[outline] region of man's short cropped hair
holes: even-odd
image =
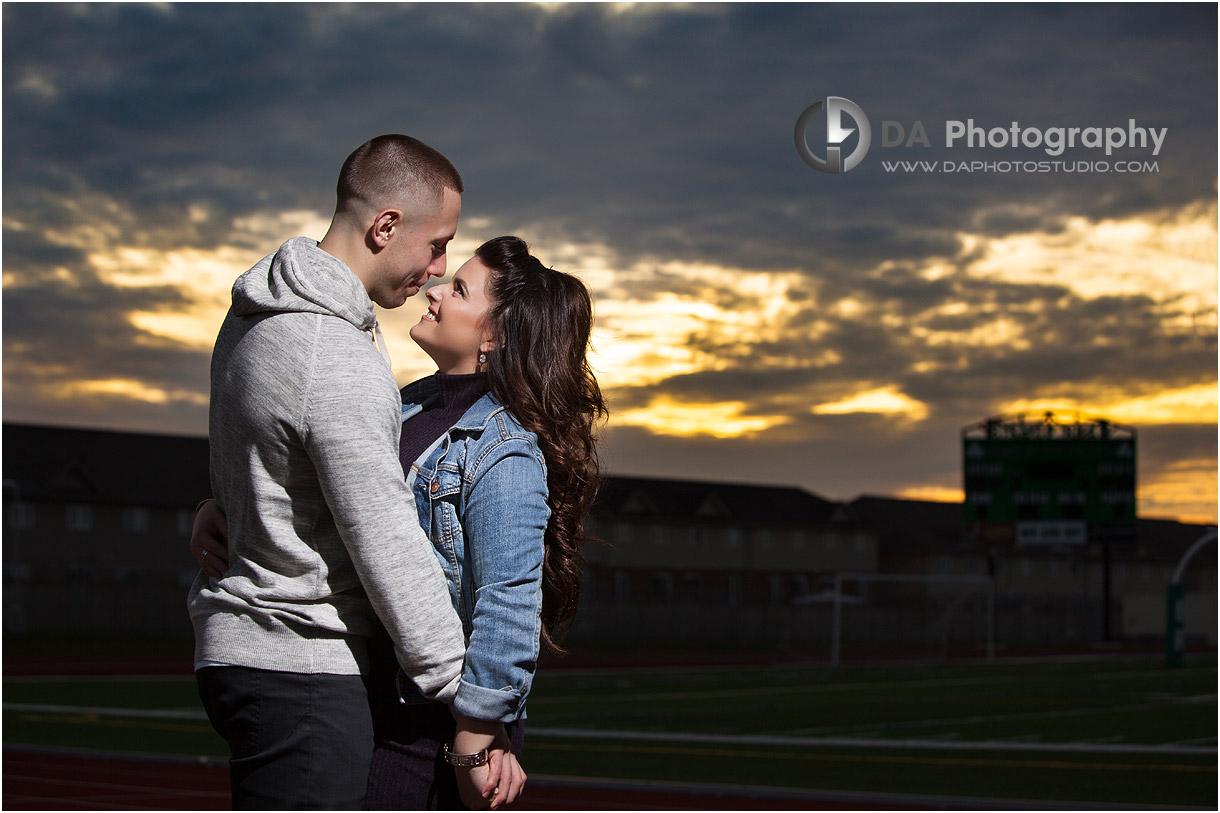
[[[443,198],[443,189],[448,188],[460,194],[464,191],[462,179],[453,164],[437,150],[414,138],[398,134],[386,134],[371,139],[356,149],[345,161],[341,169],[337,185],[337,212],[365,208],[377,209],[389,205],[402,205],[410,201],[427,200],[437,203]]]

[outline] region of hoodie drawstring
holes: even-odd
[[[387,364],[392,370],[392,365],[387,344],[386,344],[378,322],[374,318],[374,322],[371,330],[373,342],[379,353],[385,360]]]

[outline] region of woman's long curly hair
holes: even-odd
[[[563,654],[562,639],[577,611],[584,559],[580,548],[588,541],[583,524],[601,484],[594,426],[608,414],[605,401],[587,359],[593,316],[591,299],[585,284],[572,275],[545,267],[519,238],[504,235],[485,242],[474,253],[491,272],[486,288],[493,303],[488,318],[498,348],[487,354],[486,368],[490,389],[526,429],[536,434],[547,465],[548,502],[551,512],[546,530],[542,578],[541,641],[551,652]]]

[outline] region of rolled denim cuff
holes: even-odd
[[[489,689],[472,684],[463,679],[459,683],[453,705],[455,711],[469,717],[480,720],[495,722],[510,722],[521,717],[525,703],[525,697],[518,691],[511,689]]]

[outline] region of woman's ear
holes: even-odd
[[[504,343],[498,340],[492,312],[493,308],[489,303],[486,314],[485,312],[480,320],[481,336],[481,341],[479,347],[479,352],[484,353],[490,353],[503,347]]]

